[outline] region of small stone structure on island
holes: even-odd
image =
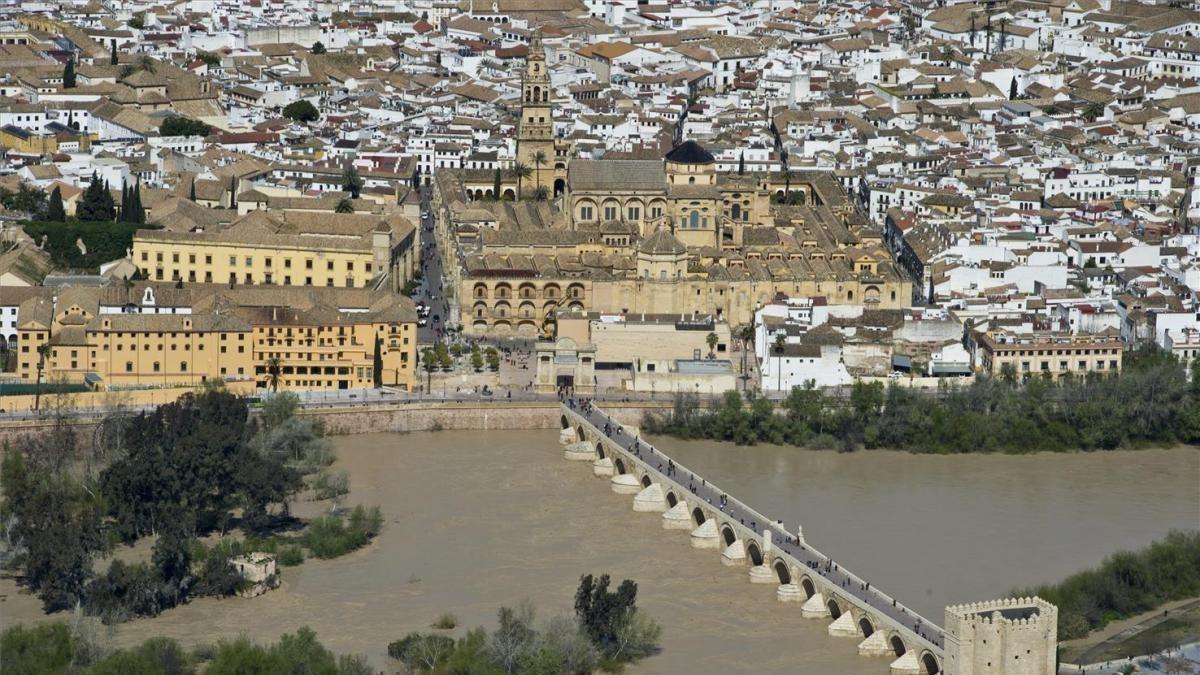
[[[253,552],[248,554],[231,558],[230,562],[247,583],[245,587],[238,594],[242,597],[255,597],[263,594],[270,590],[278,587],[279,583],[276,560],[274,556],[263,552]]]

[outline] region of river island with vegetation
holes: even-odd
[[[692,395],[678,395],[670,413],[645,415],[642,432],[691,439],[703,438],[746,444],[765,443],[846,450],[886,448],[922,453],[1000,452],[1012,453],[1152,447],[1200,443],[1200,376],[1192,375],[1173,355],[1151,348],[1126,353],[1123,373],[1115,376],[1092,374],[1085,378],[1063,377],[1057,380],[1035,376],[1021,381],[1011,373],[995,378],[978,378],[964,387],[944,386],[934,393],[919,392],[894,384],[856,382],[845,396],[810,388],[793,388],[779,405],[753,392],[730,391],[706,408]]]

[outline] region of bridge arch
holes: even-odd
[[[920,656],[921,671],[922,675],[938,675],[940,672],[940,665],[936,657],[931,651],[924,651]]]
[[[751,565],[756,567],[764,564],[764,558],[758,544],[753,541],[748,541],[746,544],[746,559]]]
[[[700,526],[704,523],[706,519],[702,509],[699,507],[694,507],[691,513],[693,520],[696,526]]]
[[[672,508],[678,504],[678,499],[673,491],[667,491],[666,499],[668,506]]]
[[[586,432],[584,427],[581,423],[577,428],[577,433],[579,440],[587,440],[589,437]]]
[[[839,618],[843,612],[839,603],[838,602],[836,597],[831,597],[827,602],[827,607],[830,613],[831,618],[835,620]]]
[[[807,576],[803,576],[800,581],[800,585],[806,595],[807,598],[812,598],[816,593],[816,588],[812,580]]]
[[[894,653],[898,657],[903,656],[907,650],[902,638],[897,634],[892,634],[889,639],[889,643]]]
[[[736,534],[730,525],[727,524],[722,527],[721,532],[722,538],[726,546],[732,545],[737,539]]]
[[[776,558],[772,566],[779,580],[780,584],[788,584],[792,583],[792,574],[786,562],[781,558]]]
[[[601,459],[606,457],[605,451],[602,442],[596,442],[596,449],[597,457]]]
[[[570,423],[565,413],[560,416],[560,423],[562,429],[570,429]]]
[[[651,487],[652,481],[649,474],[643,474],[640,481],[643,487]]]
[[[876,631],[871,620],[868,616],[864,615],[858,619],[858,626],[864,637],[869,637]]]
[[[618,458],[614,460],[614,467],[618,475],[625,474],[626,470],[625,465],[622,459],[618,457]]]

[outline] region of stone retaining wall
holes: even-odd
[[[300,415],[324,423],[327,434],[331,436],[368,433],[444,430],[530,430],[559,428],[560,405],[555,401],[520,402],[495,401],[491,402],[436,402],[302,409]],[[646,410],[667,411],[672,407],[670,402],[640,402],[606,404],[605,409],[624,424],[639,425]],[[0,422],[0,444],[13,441],[26,434],[43,432],[53,423],[47,420],[13,420]],[[96,418],[83,418],[72,421],[85,444],[97,425]]]

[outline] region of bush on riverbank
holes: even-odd
[[[1058,584],[1014,591],[1016,597],[1038,595],[1059,607],[1058,638],[1064,640],[1082,637],[1112,621],[1123,619],[1155,608],[1165,603],[1200,595],[1200,531],[1173,531],[1164,538],[1137,552],[1122,551],[1107,558],[1099,567],[1072,575]]]
[[[979,379],[964,388],[943,388],[935,394],[919,393],[897,385],[855,383],[845,399],[810,388],[793,388],[777,410],[767,399],[730,391],[705,411],[694,396],[678,395],[673,410],[665,415],[646,415],[642,430],[688,438],[708,438],[746,444],[762,442],[849,450],[882,447],[934,453],[989,451],[1020,452],[1101,449],[1200,442],[1200,376],[1188,382],[1186,370],[1172,355],[1150,349],[1127,354],[1124,373],[1119,376],[1092,375],[1085,378],[1065,378],[1054,382],[1036,376],[1020,384],[1013,378]]]
[[[191,651],[184,650],[174,639],[160,637],[152,638],[133,648],[113,651],[78,624],[71,627],[61,621],[29,627],[18,625],[8,628],[0,636],[0,660],[7,675],[41,675],[45,673],[70,673],[74,675],[123,675],[149,673],[170,673],[176,675],[224,675],[230,673],[320,673],[324,675],[370,675],[374,672],[361,656],[335,656],[317,640],[314,632],[306,627],[293,634],[284,634],[278,642],[264,646],[255,644],[244,638],[220,642],[214,647],[198,647]]]
[[[301,539],[304,546],[310,550],[316,558],[334,558],[358,549],[366,545],[382,528],[382,516],[379,507],[365,508],[360,505],[355,507],[349,518],[345,519],[338,515],[321,516],[312,520]]]

